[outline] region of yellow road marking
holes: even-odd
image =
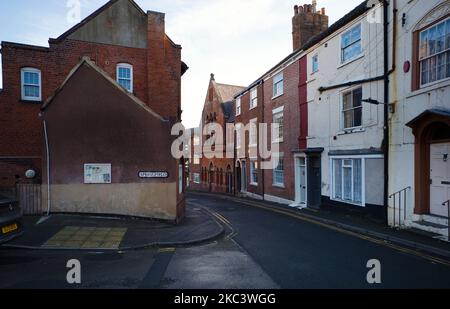
[[[249,206],[264,209],[273,212],[281,214],[306,222],[317,225],[339,232],[339,233],[348,235],[390,248],[400,252],[420,257],[429,261],[444,265],[450,267],[450,261],[436,257],[430,255],[425,253],[420,252],[393,244],[387,241],[367,236],[341,228],[324,223],[314,219],[309,218],[286,211],[280,209],[276,209],[261,204],[255,203],[251,203],[226,197],[219,197],[226,200],[240,203]]]

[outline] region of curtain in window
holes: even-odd
[[[361,159],[357,159],[353,161],[353,170],[354,176],[353,174],[354,188],[354,199],[353,197],[354,202],[361,203],[362,201],[362,161]]]
[[[353,197],[352,196],[352,170],[351,166],[344,166],[343,169],[343,190],[344,188],[343,195],[343,199],[351,201]]]
[[[338,199],[342,199],[342,160],[333,160],[334,166],[334,198]]]

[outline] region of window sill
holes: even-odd
[[[44,102],[41,100],[33,100],[25,99],[21,99],[20,101],[21,103],[32,104],[41,104]]]
[[[365,53],[363,53],[358,56],[356,56],[356,57],[346,61],[346,62],[341,63],[337,68],[338,69],[339,69],[348,65],[364,57],[365,57]]]
[[[251,107],[250,106],[249,111],[251,111],[257,108],[259,106],[257,105],[253,107]]]
[[[276,140],[272,141],[272,144],[282,143],[285,141],[282,139],[280,140]]]
[[[364,204],[355,202],[354,201],[338,199],[336,198],[331,198],[332,201],[334,201],[348,204],[364,208],[365,206]]]
[[[437,82],[432,83],[422,86],[418,89],[410,92],[406,97],[407,98],[409,98],[426,93],[432,91],[437,90],[441,88],[446,87],[450,85],[450,78],[446,78],[448,79],[444,79]]]
[[[283,93],[275,96],[273,96],[271,100],[274,100],[284,95],[284,91]]]
[[[353,128],[345,129],[336,134],[340,136],[345,135],[357,133],[362,133],[366,131],[365,128],[359,127],[355,127],[357,128]]]
[[[286,188],[284,184],[273,184],[272,186],[276,188],[285,189]]]
[[[259,146],[256,144],[249,144],[248,147],[250,148],[254,148]]]
[[[257,187],[258,187],[258,183],[250,183],[250,186]]]

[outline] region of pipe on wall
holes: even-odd
[[[51,215],[50,214],[51,206],[51,199],[50,180],[50,156],[49,145],[47,128],[47,124],[45,120],[43,120],[44,131],[44,135],[46,148],[46,152],[47,170],[47,216]]]

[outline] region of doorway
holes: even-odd
[[[448,212],[447,208],[443,206],[443,203],[450,200],[450,157],[449,159],[450,151],[450,142],[445,143],[430,144],[430,214],[443,217],[448,217]]]
[[[295,157],[295,187],[296,201],[295,206],[306,207],[307,205],[307,162],[306,157]]]

